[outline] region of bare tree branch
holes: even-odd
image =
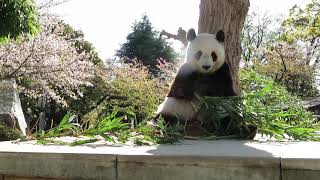
[[[66,2],[71,1],[69,0],[46,0],[42,1],[38,6],[38,10],[39,8],[40,10],[49,8],[60,5]]]
[[[279,56],[282,63],[283,69],[282,73],[279,79],[278,80],[282,81],[282,79],[286,73],[287,72],[287,68],[285,62],[284,57],[281,51],[282,50],[282,46],[278,46],[280,47],[278,49],[276,46],[275,51]]]
[[[180,41],[185,47],[187,46],[188,42],[186,38],[186,32],[187,31],[183,30],[180,26],[179,29],[177,33],[178,34],[173,34],[169,33],[164,30],[160,33],[160,37],[166,36],[165,40],[166,39],[172,39]]]

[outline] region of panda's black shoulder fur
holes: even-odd
[[[202,96],[224,97],[235,96],[236,94],[233,89],[233,85],[229,67],[225,62],[216,72],[209,74],[205,74],[197,72],[193,72],[187,75],[182,75],[179,70],[172,84],[169,92],[167,97],[174,97],[180,99],[186,99],[191,100],[195,93]]]
[[[224,63],[217,71],[211,74],[208,74],[196,73],[195,76],[196,77],[193,84],[193,92],[194,92],[202,96],[224,97],[234,96],[237,95],[233,89],[233,83],[229,67],[227,63]]]
[[[179,69],[175,78],[171,84],[171,85],[168,95],[167,93],[167,97],[172,97],[180,99],[184,99],[191,100],[193,97],[193,93],[194,91],[192,87],[196,79],[196,73],[189,69],[189,65],[187,64],[183,64]]]

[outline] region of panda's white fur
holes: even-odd
[[[223,43],[219,42],[216,38],[216,36],[211,34],[205,33],[199,33],[195,39],[188,43],[186,55],[185,59],[185,63],[188,63],[195,70],[202,73],[212,73],[219,69],[224,63],[225,61],[225,52]],[[202,51],[202,55],[200,59],[198,61],[195,57],[195,55],[198,51]],[[213,62],[211,54],[214,50],[217,56],[217,60]],[[207,70],[206,70],[201,66],[209,66],[211,67]]]
[[[187,48],[184,62],[180,68],[184,65],[184,71],[186,71],[181,74],[186,74],[191,73],[188,71],[194,71],[202,73],[213,73],[219,69],[225,62],[225,51],[223,42],[219,42],[216,37],[216,35],[205,33],[199,33],[193,40],[189,41]],[[172,97],[166,97],[163,103],[159,105],[158,109],[156,113],[164,115],[170,115],[186,121],[195,119],[195,117],[199,108],[199,102],[194,97],[192,100],[180,99]],[[211,54],[213,50],[217,56],[217,60],[213,62]],[[196,59],[195,54],[199,51],[203,52],[200,59]],[[201,66],[210,66],[210,68],[206,70]]]
[[[195,115],[196,117],[196,112],[197,106],[190,101],[189,100],[173,98],[174,97],[166,97],[163,103],[159,105],[158,109],[156,113],[157,114],[161,114],[170,115],[174,117],[178,117],[178,119],[189,120],[194,119]]]

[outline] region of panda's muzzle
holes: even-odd
[[[209,65],[205,65],[201,67],[204,69],[207,70],[212,66]]]

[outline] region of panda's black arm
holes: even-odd
[[[227,83],[227,87],[225,89],[225,96],[237,96],[238,94],[234,91],[233,86],[233,81],[232,79],[230,70],[229,65],[228,66],[225,62],[223,69],[223,70],[226,75],[225,77],[227,78],[225,80],[227,81],[226,85]]]
[[[178,77],[176,77],[173,82],[170,89],[168,95],[167,93],[167,97],[172,97],[182,99],[192,99],[193,96],[192,81],[190,81],[190,79]]]
[[[194,91],[193,87],[194,77],[194,72],[187,66],[189,65],[182,65],[177,74],[174,80],[171,85],[169,92],[167,95],[167,97],[172,97],[180,99],[186,99],[191,100],[193,97]]]
[[[238,94],[234,91],[233,86],[233,85],[234,84],[230,83],[230,89],[228,88],[229,89],[225,91],[225,96],[228,97],[233,96],[237,96]]]
[[[222,75],[224,78],[224,82],[225,80],[226,87],[224,87],[224,92],[226,97],[233,96],[237,96],[238,94],[234,91],[233,86],[233,81],[231,75],[230,69],[228,64],[226,63],[222,66],[221,71]]]

